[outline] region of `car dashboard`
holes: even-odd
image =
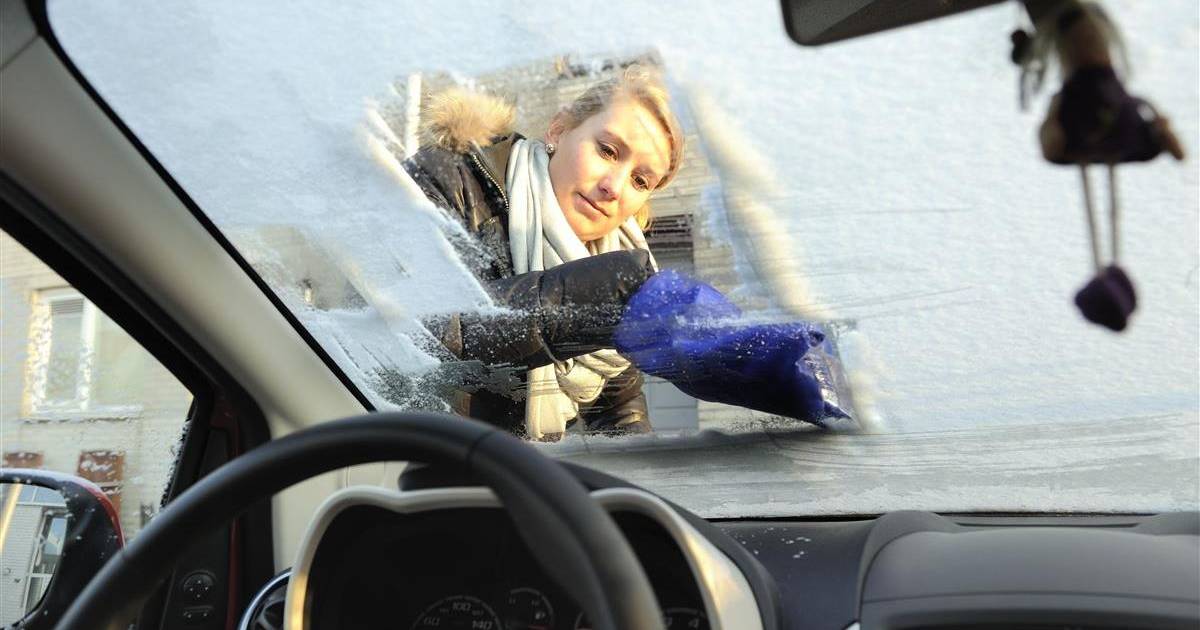
[[[375,627],[384,619],[394,620],[394,627],[415,629],[454,628],[543,630],[592,627],[582,610],[543,572],[503,511],[492,508],[457,508],[413,515],[397,513],[377,506],[361,505],[345,510],[324,534],[328,538],[312,564],[321,570],[308,576],[313,605],[306,613],[317,627]],[[690,568],[674,540],[647,516],[626,512],[613,515],[645,566],[670,628],[709,629],[704,603]]]
[[[668,629],[845,628],[1195,628],[1200,620],[1200,513],[1137,516],[1093,516],[941,515],[925,512],[893,512],[876,517],[839,520],[748,520],[708,522],[642,489],[572,466],[622,531],[647,572]],[[386,627],[406,629],[557,630],[592,628],[586,614],[536,562],[526,541],[489,489],[461,486],[395,490],[373,487],[349,488],[330,498],[313,521],[289,578],[269,585],[247,611],[241,627],[253,628],[269,600],[287,612],[287,628],[347,628]]]

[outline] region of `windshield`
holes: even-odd
[[[1200,423],[1200,194],[1196,164],[1167,159],[1118,167],[1120,262],[1137,288],[1138,308],[1121,334],[1087,322],[1071,300],[1095,273],[1078,169],[1042,161],[1037,134],[1060,80],[1053,70],[1022,110],[1009,33],[1029,21],[1015,2],[820,48],[802,48],[788,41],[778,2],[686,4],[607,1],[587,4],[494,2],[355,5],[207,3],[185,9],[156,2],[50,3],[50,18],[63,47],[96,89],[377,409],[468,410],[532,435],[547,452],[617,474],[709,517],[883,512],[888,510],[1105,512],[1198,509]],[[712,377],[700,387],[629,353],[563,354],[596,331],[571,329],[574,279],[553,297],[546,282],[514,286],[521,274],[578,261],[552,244],[574,233],[588,258],[607,251],[585,229],[617,234],[645,213],[640,232],[657,266],[713,288],[747,326],[808,322],[820,327],[805,364],[825,401],[847,413],[797,419],[759,401],[773,386]],[[1196,2],[1105,2],[1124,36],[1130,90],[1154,102],[1190,152],[1200,148]],[[600,117],[560,118],[591,88],[632,68],[648,70],[664,88],[677,131],[643,99],[624,111],[603,103],[620,147],[582,137]],[[640,371],[643,413],[609,391],[631,364]],[[446,93],[503,111],[447,120]],[[1090,188],[1100,217],[1108,211],[1108,171],[1094,167]],[[639,287],[584,273],[624,306]],[[597,159],[624,169],[617,186],[583,172]],[[527,234],[553,264],[516,247],[512,234]],[[526,316],[523,304],[559,307],[554,317]],[[538,183],[549,184],[558,206],[538,205]],[[531,426],[529,400],[554,408]],[[544,207],[558,207],[567,221],[540,223]],[[595,377],[604,389],[599,399],[578,393]],[[526,173],[533,183],[528,198],[512,194]],[[467,355],[474,343],[501,358]],[[616,411],[588,415],[598,399]],[[1099,221],[1100,244],[1109,243],[1107,219]],[[648,129],[644,146],[627,135]],[[549,347],[550,360],[529,359]]]

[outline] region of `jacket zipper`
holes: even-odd
[[[499,185],[489,169],[482,162],[476,155],[474,151],[467,151],[474,162],[483,174],[499,193],[504,204],[506,213],[509,211],[509,202],[502,186]]]

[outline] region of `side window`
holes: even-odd
[[[95,482],[114,501],[126,539],[132,539],[160,507],[163,492],[172,473],[192,397],[189,391],[118,325],[56,273],[7,234],[0,232],[0,441],[5,467],[41,468],[75,475]],[[46,514],[43,553],[53,553],[54,515]]]

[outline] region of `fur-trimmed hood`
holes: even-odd
[[[509,135],[513,132],[515,113],[513,106],[496,96],[460,87],[453,87],[431,96],[422,111],[421,145],[435,145],[459,153],[465,152],[472,146],[485,147],[493,143],[497,138]]]
[[[485,285],[497,303],[527,312],[529,300],[539,300],[542,272],[518,275],[514,272],[508,227],[508,202],[505,179],[513,145],[523,138],[514,131],[514,107],[494,96],[454,87],[427,99],[420,129],[422,144],[402,165],[425,196],[463,226],[470,237],[447,229],[447,238],[469,270]],[[538,366],[548,364],[560,353],[550,349],[537,322],[523,316],[505,321],[468,315],[432,320],[428,325],[449,352],[461,360],[497,364]],[[650,428],[640,373],[629,369],[609,381],[595,401],[579,416],[591,431],[645,432]],[[456,391],[451,401],[454,411],[519,433],[525,430],[525,401],[500,390],[484,388],[472,392]],[[570,286],[607,285],[606,274],[595,275],[594,265],[569,277]],[[592,327],[573,338],[572,351],[595,343]],[[545,282],[556,291],[569,283],[566,275]],[[528,381],[521,370],[518,382]]]

